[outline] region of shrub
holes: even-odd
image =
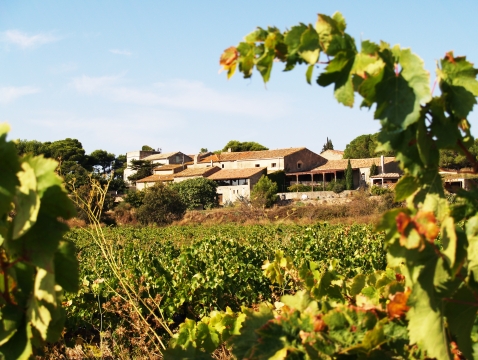
[[[180,220],[183,216],[186,210],[186,206],[182,201],[176,190],[169,186],[167,186],[160,182],[151,187],[146,189],[143,201],[143,205],[140,206],[137,212],[137,219],[143,224],[149,224],[166,225],[176,220]]]
[[[389,193],[391,193],[391,190],[387,188],[383,187],[375,186],[375,185],[371,187],[370,192],[373,195],[381,195]]]
[[[130,191],[129,190],[124,198],[124,201],[129,204],[134,208],[139,208],[142,204],[143,206],[144,195],[145,197],[145,191],[140,190],[136,191]]]
[[[204,209],[209,209],[217,206],[217,197],[216,193],[217,185],[214,181],[200,177],[198,178],[190,179],[177,183],[172,184],[169,186],[178,193],[182,201],[187,207],[187,209],[192,210],[202,206]]]
[[[312,191],[312,187],[310,186],[305,185],[301,184],[296,184],[289,186],[287,189],[291,192],[307,192]]]
[[[252,204],[258,207],[270,207],[276,202],[278,198],[277,194],[278,188],[277,184],[269,179],[268,177],[263,175],[254,187],[251,194]]]

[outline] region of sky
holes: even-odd
[[[322,1],[244,0],[235,2],[214,0],[98,1],[23,1],[3,0],[0,4],[0,122],[8,122],[12,128],[9,138],[48,141],[77,138],[88,153],[100,148],[119,155],[148,145],[166,152],[179,151],[192,155],[204,147],[212,151],[223,148],[229,140],[255,141],[272,149],[304,146],[319,154],[327,138],[331,138],[335,149],[343,149],[355,136],[377,132],[381,126],[373,118],[373,111],[339,105],[333,97],[333,89],[306,84],[304,65],[283,73],[283,64],[275,63],[270,82],[265,85],[257,72],[248,80],[238,73],[229,81],[219,70],[219,58],[223,50],[238,43],[258,26],[276,26],[283,30],[301,22],[315,24],[318,12],[330,15],[339,10],[347,20],[347,32],[358,41],[367,39],[377,42],[381,40],[410,49],[422,58],[434,82],[436,62],[452,49],[456,55],[466,55],[471,62],[478,62],[478,49],[476,45],[478,4],[477,0],[443,1],[396,1],[348,0]],[[472,125],[478,120],[475,112],[469,117]]]

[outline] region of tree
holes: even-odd
[[[151,147],[147,145],[143,145],[142,147],[142,151],[153,151],[155,150]]]
[[[158,182],[153,186],[145,190],[143,205],[141,205],[137,211],[137,219],[143,224],[167,225],[174,221],[179,220],[183,217],[187,207],[182,201],[180,195],[172,187],[164,185],[162,182]]]
[[[104,176],[105,176],[110,173],[113,169],[113,164],[116,157],[115,155],[104,150],[95,150],[90,154],[89,159],[89,163],[94,167],[99,167],[102,172]]]
[[[478,265],[478,196],[475,191],[464,191],[458,194],[459,201],[453,204],[447,202],[439,172],[440,150],[452,150],[464,155],[478,173],[478,161],[468,149],[473,143],[468,116],[473,109],[478,93],[477,69],[464,57],[456,57],[451,51],[438,61],[437,81],[441,94],[432,96],[429,72],[424,69],[423,61],[409,49],[363,40],[359,49],[352,37],[345,32],[346,26],[345,20],[339,12],[331,16],[320,14],[316,26],[300,24],[282,32],[275,27],[259,28],[245,37],[238,46],[226,49],[219,60],[230,79],[237,68],[247,78],[251,77],[255,66],[265,82],[269,81],[274,60],[284,62],[286,70],[291,70],[298,64],[307,64],[306,79],[310,85],[318,62],[327,64],[317,78],[318,85],[325,87],[333,84],[337,102],[353,108],[356,92],[362,98],[361,107],[374,108],[374,118],[381,121],[381,129],[377,139],[379,152],[394,152],[405,174],[395,187],[396,202],[406,200],[405,207],[391,210],[384,214],[377,229],[386,232],[389,266],[400,266],[404,287],[395,293],[392,307],[402,309],[391,318],[406,316],[409,346],[417,348],[424,357],[446,360],[459,357],[474,358],[472,335],[477,314],[478,287],[475,282]],[[248,333],[237,338],[245,347],[240,351],[245,354],[263,354],[260,350],[269,350],[265,345],[274,341],[273,336],[286,328],[289,335],[294,323],[281,317],[280,321],[270,320],[273,331],[265,338],[264,321],[260,325],[262,333],[252,342],[249,334],[255,329],[248,327]],[[380,320],[381,326],[366,334],[379,337],[385,342],[393,342],[390,338],[383,337],[385,325]],[[371,347],[363,342],[360,351],[383,354],[377,341]],[[320,319],[333,318],[332,313],[322,313]],[[314,346],[316,336],[303,347]],[[401,349],[388,349],[398,356]],[[304,337],[293,340],[304,343]],[[320,62],[320,56],[326,56],[325,60]],[[302,357],[309,356],[299,350]],[[441,241],[436,239],[441,231]]]
[[[208,149],[206,148],[201,148],[200,151],[201,154],[207,153],[208,151]]]
[[[226,152],[230,150],[231,148],[231,152],[257,151],[268,150],[268,148],[256,142],[242,142],[235,140],[230,140],[221,151]]]
[[[323,152],[327,150],[333,150],[334,148],[332,141],[332,140],[327,137],[327,141],[326,142],[323,146],[322,151]]]
[[[278,198],[277,194],[278,188],[277,184],[268,178],[267,176],[263,175],[255,185],[252,190],[251,195],[251,201],[254,206],[261,207],[270,207],[276,202]]]
[[[353,190],[353,172],[350,160],[349,158],[348,162],[347,169],[346,167],[345,174],[346,190]]]
[[[136,172],[132,175],[128,176],[128,180],[129,180],[134,183],[138,180],[142,179],[151,175],[152,175],[154,166],[151,161],[142,159],[140,160],[133,160],[135,159],[131,160],[131,164],[129,166],[130,169],[135,171]]]
[[[201,177],[186,180],[169,185],[172,189],[178,192],[182,202],[186,205],[188,210],[193,210],[199,207],[203,207],[205,209],[209,209],[217,206],[217,196],[216,191],[217,187],[217,183],[211,180]]]
[[[370,168],[369,173],[370,176],[378,175],[378,168],[376,164],[374,163],[373,163]]]
[[[381,155],[388,156],[395,156],[393,151],[375,151],[379,145],[378,138],[378,133],[373,134],[369,134],[361,135],[352,140],[346,147],[344,151],[344,158],[358,159],[365,158],[369,158],[376,157]]]

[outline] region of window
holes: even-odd
[[[297,165],[297,169],[301,169],[302,167],[302,162],[298,162]]]
[[[260,164],[255,164],[255,167],[260,167]]]
[[[273,168],[275,168],[277,164],[276,163],[272,163],[271,166]]]
[[[221,164],[221,166],[223,169],[225,165],[223,164]]]

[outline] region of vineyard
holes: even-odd
[[[266,299],[279,299],[283,295],[295,293],[299,288],[286,273],[283,284],[276,284],[265,275],[261,268],[266,260],[273,261],[279,253],[294,259],[294,266],[299,267],[311,261],[319,263],[319,269],[326,270],[332,263],[338,274],[349,277],[385,269],[386,258],[383,246],[384,234],[375,233],[371,226],[357,225],[352,226],[330,225],[326,223],[308,227],[289,225],[250,226],[226,225],[206,227],[202,226],[155,228],[122,227],[104,229],[105,242],[115,254],[114,260],[121,270],[121,277],[128,280],[135,298],[133,302],[144,314],[148,314],[154,302],[156,307],[148,319],[166,345],[170,338],[169,330],[175,330],[186,318],[199,321],[214,311],[240,311],[241,307],[249,307]],[[99,336],[109,334],[105,341],[112,349],[117,348],[132,351],[154,353],[153,341],[148,342],[148,334],[142,334],[129,302],[121,299],[126,296],[106,259],[98,254],[99,249],[87,231],[82,229],[74,229],[66,235],[76,246],[80,264],[81,287],[77,294],[67,294],[65,301],[67,314],[65,339],[70,346],[80,339],[86,343],[99,344]],[[154,323],[155,316],[163,321]]]

